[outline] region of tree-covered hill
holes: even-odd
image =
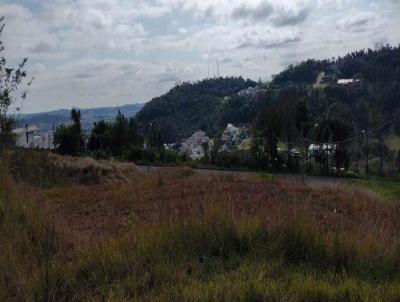
[[[316,80],[320,72],[326,71],[333,67],[336,72],[338,77],[349,78],[356,76],[360,77],[368,81],[374,82],[391,81],[400,81],[400,47],[393,47],[388,45],[374,50],[370,49],[352,52],[342,57],[330,60],[317,60],[311,59],[299,63],[295,65],[290,65],[283,71],[274,77],[274,84],[283,84],[289,82],[296,84],[313,84]]]
[[[148,102],[137,115],[136,118],[145,133],[151,127],[156,127],[161,130],[163,141],[168,142],[174,142],[189,136],[195,131],[200,129],[205,131],[210,135],[216,134],[222,127],[226,126],[226,122],[246,123],[251,122],[254,115],[249,113],[252,112],[252,105],[248,103],[246,98],[238,95],[237,93],[249,87],[255,87],[256,83],[250,80],[245,80],[241,77],[237,77],[221,78],[208,79],[193,83],[183,83],[173,88],[167,93]]]
[[[276,102],[264,102],[268,104],[256,117],[253,124],[254,133],[258,136],[256,141],[262,142],[264,147],[260,150],[267,150],[265,157],[261,158],[261,162],[273,164],[276,157],[278,141],[289,142],[303,141],[304,138],[309,142],[335,142],[339,149],[336,154],[336,170],[343,166],[347,168],[359,162],[362,157],[364,162],[369,158],[377,159],[378,164],[375,170],[382,174],[385,169],[400,169],[400,146],[386,143],[400,136],[400,47],[385,46],[375,50],[363,50],[350,53],[343,57],[333,60],[309,60],[289,67],[275,77],[270,88],[278,97]],[[358,80],[347,84],[335,80],[343,78],[352,78]],[[326,74],[330,75],[327,81],[321,81]],[[322,164],[324,170],[328,164]],[[315,83],[318,76],[319,80]]]
[[[300,101],[304,102],[308,105],[308,110],[315,120],[326,114],[332,105],[339,104],[349,112],[349,118],[353,131],[357,133],[363,129],[371,129],[400,115],[400,47],[385,46],[375,50],[368,49],[352,52],[336,59],[316,60],[312,59],[290,66],[274,77],[271,85],[258,85],[260,89],[257,93],[237,94],[246,88],[258,86],[255,82],[241,78],[225,78],[209,79],[193,83],[184,83],[173,88],[165,95],[155,98],[145,105],[136,117],[144,133],[149,133],[150,127],[155,127],[161,130],[161,137],[164,142],[175,142],[190,135],[200,129],[206,131],[209,136],[218,135],[228,122],[236,124],[249,124],[256,121],[257,116],[272,104],[278,103],[289,89],[294,106]],[[330,75],[334,78],[350,78],[354,77],[362,79],[362,84],[356,88],[338,85],[334,81],[318,86],[313,85],[318,77],[323,72]],[[399,132],[400,122],[390,128]]]
[[[332,103],[339,103],[348,107],[352,114],[352,122],[356,130],[372,128],[377,125],[396,118],[400,115],[400,47],[392,47],[388,45],[375,50],[368,49],[352,52],[343,57],[332,60],[309,60],[300,63],[295,66],[290,66],[274,78],[273,84],[283,87],[282,84],[289,82],[294,85],[306,85],[308,93],[297,96],[299,98],[306,98],[310,105],[310,111],[316,116],[323,114]],[[362,80],[362,84],[356,89],[331,83],[320,87],[314,87],[306,84],[313,84],[320,72],[332,73],[338,78],[358,78]]]

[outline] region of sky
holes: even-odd
[[[88,108],[146,102],[166,92],[180,81],[194,81],[217,75],[217,61],[220,76],[237,76],[266,81],[289,65],[310,58],[322,59],[342,56],[351,51],[369,48],[373,49],[387,43],[396,46],[400,44],[400,0],[175,0],[0,0],[0,15],[5,17],[6,26],[1,37],[5,47],[4,54],[9,65],[17,65],[23,57],[28,57],[27,69],[29,77],[36,77],[28,89],[28,96],[22,105],[22,112],[39,112],[71,107]]]

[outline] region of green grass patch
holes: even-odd
[[[267,181],[267,182],[271,181],[275,181],[276,179],[276,178],[272,173],[264,172],[255,172],[253,173],[248,174],[250,175],[246,175],[246,178],[251,180],[262,181]]]
[[[353,185],[361,187],[375,193],[384,198],[388,200],[396,201],[400,201],[400,180],[373,179],[359,179],[361,180],[356,180],[351,184]]]
[[[136,235],[131,234],[85,253],[82,258],[71,287],[81,291],[89,288],[96,293],[99,300],[166,301],[369,301],[396,301],[399,297],[400,282],[394,269],[388,268],[396,264],[390,259],[367,259],[345,243],[345,238],[339,238],[334,245],[329,245],[322,236],[302,222],[289,224],[282,230],[269,230],[256,223],[243,223],[238,225],[222,219],[218,221],[212,221],[167,227],[135,229]]]

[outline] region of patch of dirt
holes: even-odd
[[[117,182],[122,182],[127,183],[130,179],[138,174],[138,170],[135,164],[110,161],[97,161],[88,157],[78,157],[62,156],[54,154],[49,154],[49,158],[52,165],[59,169],[61,173],[71,179],[73,183],[86,185],[107,184]]]

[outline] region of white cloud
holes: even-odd
[[[128,103],[135,101],[145,101],[168,90],[176,80],[196,80],[207,76],[209,62],[211,75],[216,72],[215,62],[218,58],[222,75],[241,75],[255,79],[266,78],[280,71],[282,65],[308,58],[321,58],[342,55],[351,50],[370,47],[385,42],[398,44],[400,35],[400,21],[397,14],[400,2],[395,0],[291,0],[285,1],[269,0],[92,0],[5,0],[0,5],[0,14],[6,17],[6,28],[3,37],[9,62],[14,64],[25,56],[29,57],[28,71],[37,78],[32,88],[25,109],[29,111],[38,111],[53,108],[77,106],[97,106]]]
[[[377,16],[372,12],[355,12],[357,13],[347,16],[343,17],[342,19],[338,20],[336,24],[340,29],[347,30],[364,30],[368,29],[371,25],[373,23],[377,20]]]
[[[189,32],[188,29],[184,28],[185,27],[180,27],[179,29],[178,27],[178,32],[181,34],[187,34]]]

